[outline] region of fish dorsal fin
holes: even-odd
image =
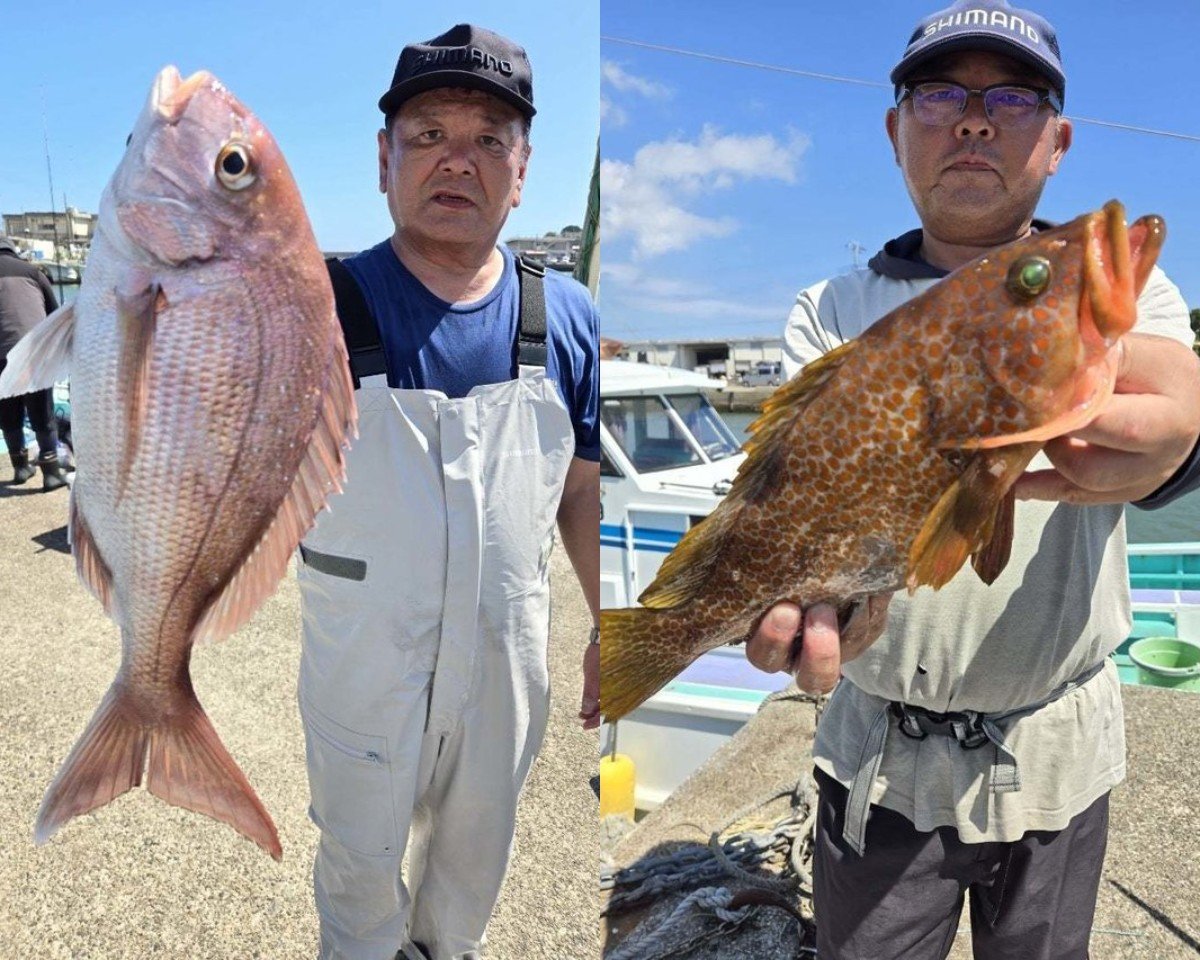
[[[332,493],[340,492],[345,475],[344,447],[356,433],[357,415],[347,356],[340,332],[328,368],[328,381],[314,430],[290,490],[257,544],[219,592],[215,594],[193,632],[195,642],[222,639],[242,626],[273,591],[285,573],[289,559]]]
[[[118,381],[125,427],[123,434],[124,447],[118,463],[116,500],[119,504],[127,487],[141,440],[150,393],[150,372],[158,314],[166,307],[165,297],[159,285],[148,281],[133,292],[115,291],[118,330],[121,346],[118,370]]]
[[[740,467],[730,493],[714,511],[690,529],[662,564],[654,581],[639,597],[640,604],[653,609],[671,608],[695,599],[703,590],[719,561],[722,546],[742,507],[767,497],[778,487],[788,447],[788,438],[795,421],[819,390],[836,372],[857,347],[852,339],[806,365],[799,375],[778,388],[763,404],[762,413],[749,427],[750,436],[743,447],[748,456]]]
[[[973,453],[959,477],[945,491],[929,515],[910,549],[907,585],[910,593],[923,584],[939,589],[951,580],[970,556],[977,555],[976,569],[987,582],[993,582],[1007,562],[1013,529],[1011,487],[1041,447],[1042,443],[1028,443]]]
[[[74,303],[61,306],[22,338],[7,355],[5,368],[0,377],[0,397],[17,396],[50,388],[68,376],[74,335]]]

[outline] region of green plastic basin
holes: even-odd
[[[1142,638],[1129,646],[1128,655],[1137,668],[1137,682],[1146,685],[1189,691],[1200,691],[1200,645],[1186,640],[1162,636]]]

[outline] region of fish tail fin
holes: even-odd
[[[279,860],[283,853],[274,825],[246,779],[222,744],[199,702],[190,694],[182,710],[152,724],[145,723],[134,699],[118,684],[112,686],[49,788],[40,808],[35,829],[35,842],[40,845],[48,841],[68,820],[99,808],[141,783],[145,774],[148,790],[168,802],[212,817],[230,825]]]
[[[35,830],[35,842],[40,845],[46,842],[69,820],[103,806],[141,783],[150,732],[140,720],[128,697],[114,684],[108,691],[88,725],[47,790],[38,814]]]
[[[242,771],[227,751],[199,701],[190,694],[184,707],[155,727],[150,734],[147,788],[153,794],[169,803],[206,815],[231,826],[239,833],[259,846],[277,861],[282,860],[282,846],[271,818]]]
[[[686,630],[687,619],[676,610],[658,610],[635,608],[601,610],[600,616],[601,654],[601,708],[607,721],[612,722],[630,713],[679,674],[696,657]]]

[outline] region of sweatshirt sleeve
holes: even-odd
[[[792,379],[802,367],[838,346],[842,341],[823,322],[817,305],[821,300],[821,295],[827,280],[800,291],[788,317],[784,333],[783,356],[783,371],[785,379]]]
[[[1138,300],[1138,318],[1133,332],[1151,334],[1175,339],[1192,348],[1196,336],[1191,328],[1188,308],[1179,290],[1159,268],[1154,267]],[[1148,510],[1161,508],[1200,487],[1200,437],[1192,452],[1169,480],[1147,497],[1132,504],[1137,507]]]

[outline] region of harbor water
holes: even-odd
[[[1200,541],[1200,489],[1159,510],[1147,511],[1132,507],[1126,507],[1127,537],[1130,543],[1187,542]],[[753,412],[722,411],[721,415],[730,426],[739,440],[745,441],[747,428],[757,415]]]

